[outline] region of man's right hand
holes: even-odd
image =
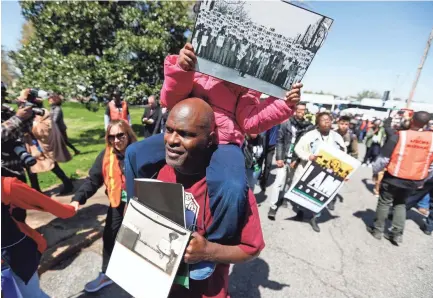
[[[310,155],[309,158],[310,161],[314,161],[320,156],[314,155]]]
[[[282,160],[277,160],[276,163],[278,168],[280,168],[284,167],[284,161]]]
[[[23,107],[18,109],[15,115],[23,121],[28,119],[32,116],[33,112],[32,111],[32,107],[28,107]]]
[[[194,52],[194,50],[193,46],[189,43],[187,43],[181,51],[180,51],[178,59],[178,65],[185,71],[190,71],[195,69],[195,65],[197,62],[197,58]]]
[[[77,212],[79,208],[79,204],[80,205],[78,201],[74,201],[69,204],[70,205],[73,207],[74,207],[75,211]]]

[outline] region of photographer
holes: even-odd
[[[33,125],[30,133],[25,136],[25,141],[27,146],[27,150],[32,153],[32,156],[36,158],[37,163],[28,168],[29,179],[33,188],[40,191],[37,173],[47,172],[51,170],[63,183],[63,189],[58,195],[64,195],[73,191],[73,185],[71,181],[60,167],[58,162],[67,162],[72,158],[66,147],[66,144],[56,124],[51,121],[50,113],[43,106],[41,97],[46,96],[45,92],[33,89],[24,89],[18,99],[25,107],[27,105],[32,106],[33,114]]]
[[[2,169],[1,176],[8,177],[15,177],[24,182],[26,181],[23,160],[20,156],[25,158],[24,161],[32,158],[25,150],[24,145],[20,139],[23,135],[23,133],[31,130],[32,124],[31,118],[33,114],[32,108],[30,106],[19,108],[15,114],[12,108],[4,104],[7,94],[6,86],[2,82],[1,91],[1,99],[2,103],[1,116],[1,133],[2,149],[1,151],[2,155],[1,159],[2,165]]]

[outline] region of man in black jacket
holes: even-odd
[[[144,126],[143,129],[144,138],[146,138],[152,136],[152,135],[160,133],[161,129],[160,127],[162,114],[160,106],[157,103],[154,95],[150,95],[148,100],[149,102],[149,107],[145,109],[145,110],[142,117],[142,122]]]
[[[311,123],[305,120],[304,117],[306,110],[306,103],[299,102],[296,106],[294,117],[289,119],[280,125],[276,148],[276,161],[278,170],[275,182],[272,186],[270,196],[270,203],[271,205],[268,214],[268,219],[275,220],[276,213],[281,201],[280,194],[284,189],[288,176],[289,169],[288,165],[293,161],[293,150],[297,140],[299,140],[299,136],[305,131],[311,127],[315,127]]]

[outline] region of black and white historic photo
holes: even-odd
[[[295,82],[301,81],[318,50],[322,47],[333,21],[329,18],[288,3],[283,1],[246,1],[230,0],[206,1],[201,2],[191,42],[198,58],[196,70],[209,75],[277,97],[283,97],[285,91]]]
[[[126,247],[169,275],[171,275],[175,264],[179,265],[178,259],[182,257],[184,249],[188,241],[189,234],[183,229],[169,220],[152,211],[152,210],[139,203],[133,202],[130,206],[131,210],[130,215],[124,219],[117,238],[117,241]]]
[[[191,232],[183,227],[164,217],[139,202],[135,200],[131,200],[128,205],[120,230],[116,238],[116,242],[109,263],[107,270],[107,276],[119,285],[134,297],[167,297],[169,293],[175,277],[182,260],[185,249],[189,242]]]

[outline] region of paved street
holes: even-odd
[[[281,208],[277,215],[277,220],[273,222],[267,219],[268,204],[266,194],[261,194],[257,186],[256,191],[265,239],[267,246],[258,259],[248,263],[234,266],[231,273],[230,288],[232,297],[334,297],[393,297],[397,298],[410,297],[429,298],[433,297],[433,238],[423,234],[419,227],[423,217],[413,211],[409,211],[403,243],[397,248],[385,239],[378,241],[366,232],[366,225],[372,222],[377,200],[370,192],[371,168],[360,168],[353,178],[345,185],[340,193],[343,202],[337,202],[335,211],[323,212],[320,222],[321,233],[315,233],[307,222],[292,221],[295,214],[290,208]],[[100,240],[76,256],[42,275],[41,282],[44,289],[53,297],[130,297],[117,286],[109,287],[97,295],[86,295],[81,292],[85,283],[97,275],[102,260],[101,255],[102,246]],[[270,182],[276,178],[271,173]]]

